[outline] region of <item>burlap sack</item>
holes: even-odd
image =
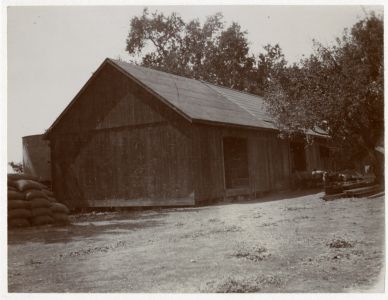
[[[11,219],[20,219],[27,218],[27,219],[31,217],[31,211],[27,209],[17,208],[19,209],[9,209],[8,212],[8,218]]]
[[[21,200],[9,200],[8,203],[8,209],[29,209],[30,207],[30,203],[29,201]]]
[[[54,223],[61,224],[68,224],[70,222],[69,217],[67,214],[63,213],[54,213],[53,215]]]
[[[47,198],[47,196],[43,191],[39,190],[28,190],[25,192],[25,196],[26,200],[31,200],[37,198]]]
[[[16,181],[21,179],[26,180],[40,181],[39,177],[31,175],[29,175],[22,173],[11,173],[7,174],[7,179],[10,181]]]
[[[21,191],[31,190],[35,189],[36,190],[46,189],[48,188],[44,185],[36,181],[24,179],[21,179],[16,181],[17,188]]]
[[[38,207],[40,208],[33,208],[31,209],[31,213],[32,217],[43,216],[51,216],[52,214],[51,210],[49,209],[51,208]]]
[[[53,197],[48,197],[48,200],[52,203],[56,203],[57,202],[55,198]]]
[[[28,219],[24,218],[18,218],[16,219],[9,219],[8,222],[8,226],[11,228],[22,227],[26,227],[30,226],[30,223]]]
[[[69,209],[63,204],[62,203],[54,202],[53,204],[52,202],[50,207],[52,212],[55,213],[62,213],[67,214],[69,213]]]
[[[17,189],[17,186],[15,181],[11,180],[8,179],[7,182],[7,186],[9,187],[13,187]]]
[[[29,201],[30,203],[31,208],[49,208],[51,203],[48,199],[42,198],[36,198]]]
[[[51,191],[47,189],[44,189],[43,192],[49,197],[54,197],[54,193]]]
[[[25,198],[25,194],[17,191],[8,191],[8,200],[14,200],[12,199],[19,200],[24,200]]]
[[[33,225],[37,225],[52,224],[54,221],[52,217],[51,216],[43,215],[41,216],[37,216],[32,218],[31,222]]]

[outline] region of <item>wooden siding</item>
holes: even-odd
[[[82,94],[76,103],[55,128],[50,137],[53,164],[52,168],[55,193],[59,199],[73,207],[135,206],[194,205],[194,193],[192,179],[191,157],[192,153],[190,124],[180,116],[112,67],[106,67],[101,72]]]
[[[190,160],[188,158],[191,154],[191,144],[189,138],[170,125],[162,123],[156,125],[128,127],[115,130],[100,130],[86,134],[61,136],[61,138],[54,141],[54,152],[61,154],[55,157],[55,175],[57,179],[55,183],[55,191],[60,199],[74,207],[79,206],[131,206],[146,205],[161,206],[171,204],[170,198],[178,200],[176,205],[194,205],[194,196],[192,184]]]
[[[53,129],[50,135],[54,136],[62,134],[85,132],[98,129],[154,123],[168,120],[170,122],[181,127],[179,124],[186,121],[183,118],[152,95],[131,80],[114,67],[108,64],[100,72],[88,85],[83,91],[61,120]]]
[[[236,129],[224,127],[197,125],[194,132],[193,149],[194,156],[192,160],[196,161],[195,168],[195,181],[196,201],[200,202],[206,200],[220,198],[230,195],[247,193],[254,196],[261,192],[273,190],[286,189],[289,185],[290,172],[289,157],[289,146],[288,141],[282,140],[277,138],[275,133],[260,131]],[[231,137],[246,138],[248,147],[249,185],[246,189],[239,189],[235,192],[225,189],[225,184],[223,158],[223,137]]]

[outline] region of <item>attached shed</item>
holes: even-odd
[[[50,141],[53,185],[55,193],[60,200],[74,207],[163,206],[192,205],[208,200],[240,195],[256,196],[266,191],[284,189],[289,186],[291,173],[295,166],[295,157],[301,155],[304,162],[300,167],[309,170],[323,167],[318,143],[309,148],[294,147],[293,156],[289,140],[278,139],[278,130],[266,112],[263,99],[253,95],[191,79],[110,59],[106,59],[68,106],[48,130],[46,137]],[[318,141],[325,141],[317,136]]]
[[[48,141],[43,138],[45,136],[42,134],[35,135],[25,136],[22,138],[23,150],[23,170],[25,174],[32,175],[37,177],[41,180],[47,183],[51,181],[50,149]]]

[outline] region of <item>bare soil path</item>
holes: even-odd
[[[201,207],[101,213],[93,213],[72,216],[73,224],[65,227],[30,228],[10,231],[8,239],[8,282],[9,292],[330,292],[383,291],[384,255],[384,198],[366,199],[343,199],[327,202],[320,199],[321,192],[307,195],[277,194],[253,202],[216,205]]]

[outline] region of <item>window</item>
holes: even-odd
[[[247,150],[247,143],[246,139],[230,137],[225,137],[223,141],[224,163],[225,179],[226,188],[229,189],[245,187],[249,185],[248,159]]]

